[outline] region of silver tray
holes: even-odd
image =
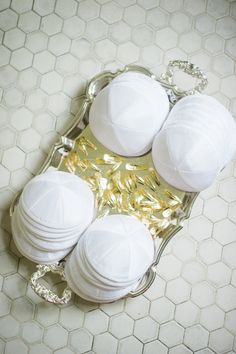
[[[106,71],[96,76],[88,83],[85,93],[78,98],[79,110],[70,128],[61,136],[60,141],[53,146],[45,162],[38,173],[39,174],[51,169],[61,170],[76,174],[87,181],[95,193],[98,213],[97,218],[112,213],[124,213],[138,217],[151,231],[153,238],[156,252],[154,261],[143,278],[140,286],[136,291],[130,292],[127,296],[134,297],[143,293],[150,287],[154,280],[157,272],[157,265],[168,242],[182,227],[183,221],[189,217],[193,203],[197,197],[197,193],[183,192],[169,185],[155,172],[150,152],[140,157],[130,158],[125,158],[111,152],[96,140],[89,128],[88,115],[90,107],[98,92],[117,76],[124,72],[134,71],[142,73],[160,82],[167,92],[171,107],[184,96],[201,92],[207,84],[207,80],[203,72],[197,67],[189,62],[176,60],[169,63],[166,73],[157,78],[147,69],[139,66],[129,65],[122,70],[115,72]],[[31,275],[30,284],[36,293],[47,301],[55,303],[67,303],[71,296],[71,290],[67,287],[60,297],[37,281],[48,272],[58,273],[64,278],[64,259],[57,264],[47,265],[37,265],[38,270]],[[196,87],[188,91],[180,90],[173,82],[173,74],[176,67],[199,80]],[[12,204],[10,211],[11,216],[19,195],[18,194]],[[114,187],[102,187],[101,181]],[[150,207],[152,212],[150,217]]]

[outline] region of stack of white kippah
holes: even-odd
[[[173,108],[170,113],[163,128],[156,136],[153,144],[152,155],[154,164],[158,172],[168,183],[181,190],[198,192],[210,186],[218,174],[232,158],[236,149],[236,124],[230,112],[221,104],[215,99],[209,96],[199,94],[182,98]]]
[[[80,236],[91,222],[94,216],[94,196],[88,185],[83,180],[76,176],[65,172],[56,171],[45,173],[34,178],[27,184],[22,193],[18,204],[14,211],[12,219],[12,231],[14,240],[18,248],[23,255],[35,262],[45,264],[57,262],[70,252],[78,240]]]
[[[91,224],[79,240],[65,266],[65,273],[68,284],[76,294],[85,299],[90,301],[101,302],[108,302],[113,301],[126,295],[138,286],[143,276],[152,263],[154,258],[154,245],[151,234],[141,221],[133,217],[122,215],[111,215],[97,220]]]

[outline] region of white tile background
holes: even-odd
[[[212,187],[202,193],[196,202],[189,220],[182,231],[171,241],[158,267],[158,275],[154,284],[144,295],[134,299],[121,300],[113,304],[99,305],[87,303],[75,297],[68,306],[58,307],[41,301],[27,285],[27,279],[35,266],[20,256],[11,240],[9,221],[7,210],[14,194],[31,178],[44,160],[50,147],[73,118],[77,108],[76,98],[83,89],[87,80],[102,70],[119,68],[128,63],[138,63],[148,67],[156,74],[163,72],[169,59],[189,59],[207,72],[209,83],[206,92],[221,101],[236,117],[236,83],[235,68],[236,46],[236,1],[219,0],[85,0],[0,0],[0,163],[0,215],[2,227],[0,237],[0,354],[49,354],[93,353],[102,354],[187,354],[236,353],[236,167],[233,162],[228,165]]]

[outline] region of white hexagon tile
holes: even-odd
[[[103,70],[114,70],[132,62],[149,68],[157,75],[164,71],[169,60],[176,59],[187,59],[200,66],[207,74],[209,82],[206,92],[220,100],[236,117],[236,79],[235,70],[236,48],[236,0],[39,0],[0,0],[0,217],[1,221],[0,248],[0,354],[68,354],[77,353],[86,354],[191,354],[236,353],[236,165],[234,161],[225,168],[212,186],[200,194],[183,229],[169,244],[157,268],[157,277],[151,288],[143,295],[133,299],[123,299],[111,304],[100,305],[89,303],[75,296],[67,306],[58,306],[46,303],[34,294],[27,282],[35,266],[19,254],[12,241],[9,223],[8,209],[14,194],[28,182],[43,163],[50,148],[76,114],[76,97],[84,90],[87,80]]]

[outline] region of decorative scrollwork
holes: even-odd
[[[65,288],[63,292],[61,298],[57,295],[51,290],[47,288],[43,285],[38,282],[38,279],[42,278],[46,273],[50,272],[55,273],[60,275],[63,280],[64,280],[64,267],[62,263],[58,264],[44,265],[37,265],[38,270],[31,275],[30,281],[30,285],[37,295],[44,299],[45,300],[51,303],[58,304],[66,304],[70,301],[72,293],[71,289],[68,287]]]
[[[194,95],[192,94],[200,93],[204,90],[207,85],[208,81],[206,76],[202,70],[200,70],[200,68],[193,64],[187,61],[177,60],[173,60],[175,61],[170,61],[167,67],[166,73],[165,73],[161,75],[160,79],[168,84],[168,85],[172,86],[172,90],[177,94],[181,96]],[[190,75],[191,76],[200,80],[198,84],[192,89],[188,90],[181,90],[174,82],[173,76],[174,74],[174,69],[177,68]]]

